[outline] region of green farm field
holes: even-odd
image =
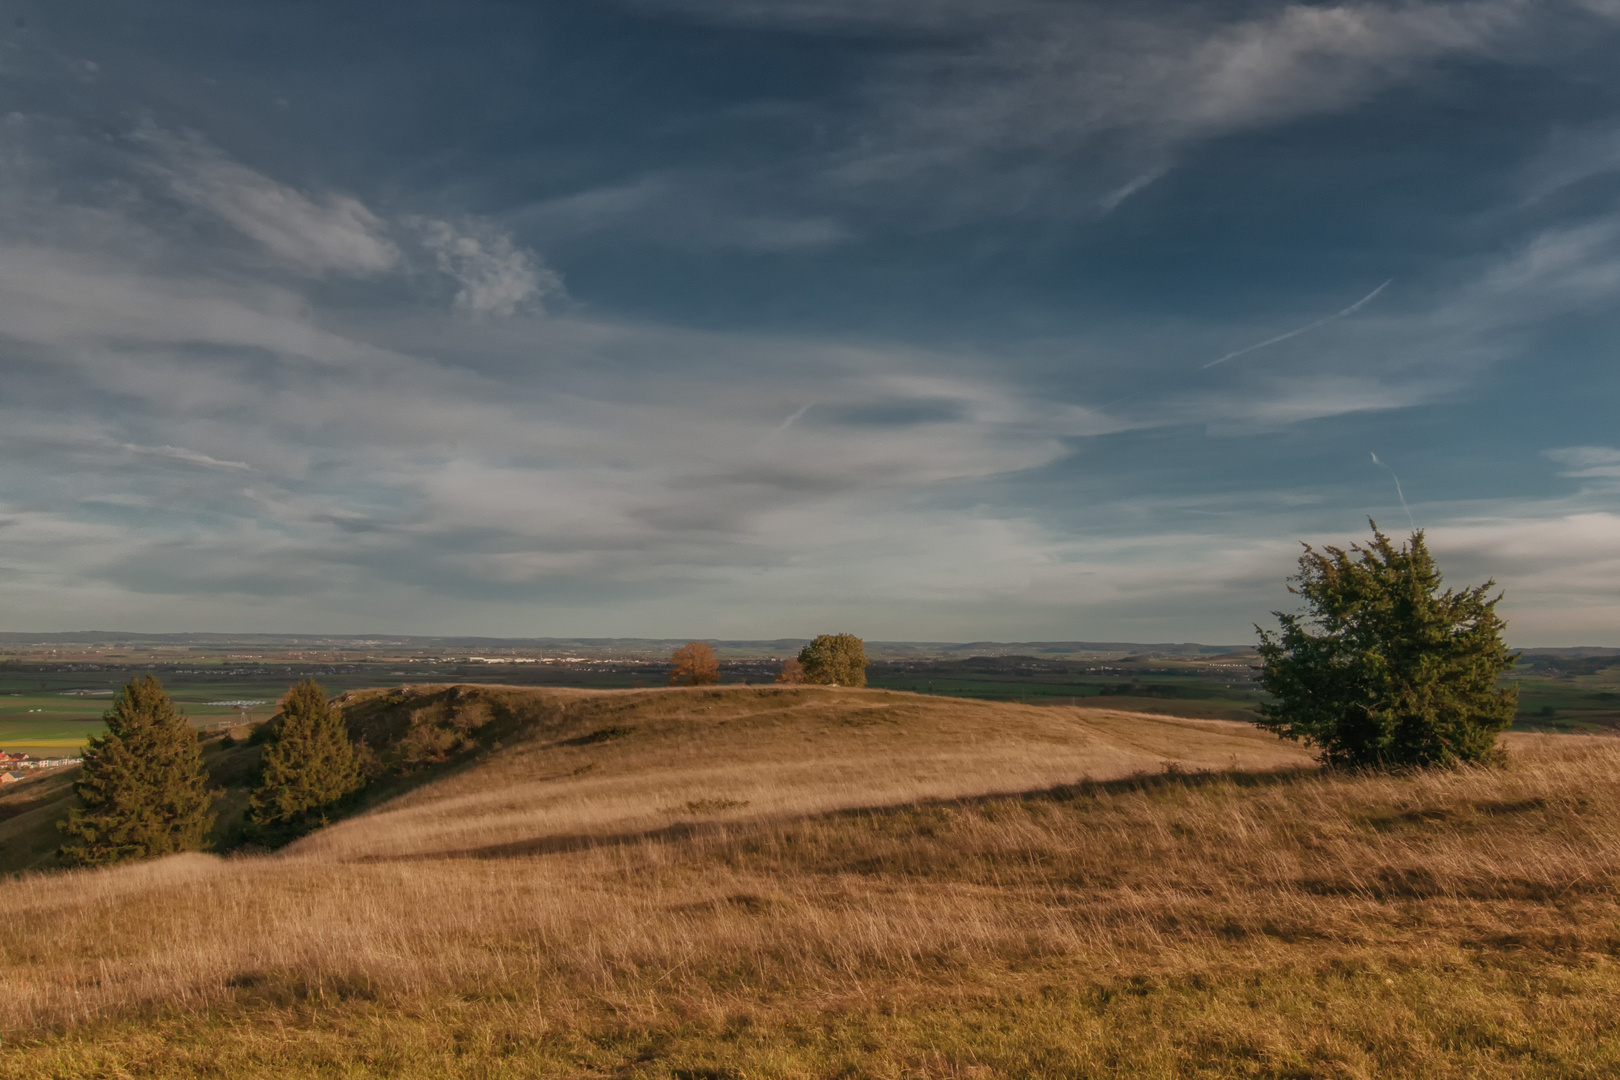
[[[90,679],[75,673],[0,673],[0,749],[46,756],[75,754],[87,740],[105,730],[102,718],[119,686],[135,673],[119,673],[116,677]],[[185,679],[159,672],[159,676],[180,708],[200,727],[236,718],[248,721],[268,719],[291,682],[283,679]],[[217,702],[246,700],[265,703],[241,709]]]
[[[658,685],[664,680],[660,668],[630,664],[608,669],[569,667],[512,668],[499,666],[366,660],[326,664],[275,662],[234,663],[158,657],[159,662],[143,665],[86,664],[81,661],[0,665],[0,749],[43,756],[70,755],[105,729],[102,718],[118,688],[135,676],[150,673],[158,677],[182,711],[199,727],[211,727],[236,718],[246,724],[270,718],[287,689],[304,677],[315,677],[330,694],[376,686],[452,682],[502,682],[603,689]],[[239,707],[226,702],[262,702]],[[765,680],[756,672],[753,681]]]
[[[102,717],[115,690],[132,676],[150,670],[159,677],[183,711],[204,728],[235,718],[248,722],[268,718],[286,688],[310,674],[332,693],[378,686],[454,682],[611,689],[657,686],[664,682],[663,665],[655,661],[599,666],[511,667],[367,658],[345,663],[302,665],[271,656],[254,663],[168,661],[141,668],[66,663],[0,667],[0,748],[43,756],[72,754],[102,729]],[[1262,697],[1247,665],[1253,658],[1237,656],[1220,664],[1167,662],[1161,658],[1084,663],[1008,656],[930,661],[877,661],[868,670],[869,685],[877,688],[946,697],[1040,705],[1101,707],[1142,713],[1252,722]],[[1576,658],[1530,652],[1511,677],[1520,687],[1520,710],[1514,730],[1600,734],[1620,730],[1620,664],[1612,657]],[[738,659],[722,663],[723,683],[769,683],[775,670],[771,661]],[[265,704],[240,708],[220,702],[259,701]]]
[[[0,748],[43,756],[74,754],[91,738],[104,730],[103,715],[112,701],[114,691],[100,687],[77,687],[70,689],[20,690],[13,687],[0,690]],[[268,718],[285,687],[244,687],[237,684],[169,685],[173,697],[194,722],[202,726],[238,717],[260,720]],[[212,702],[244,699],[265,701],[261,706],[241,710]]]
[[[1159,659],[1132,662],[1118,661],[1109,664],[1056,662],[1030,657],[1009,656],[928,662],[874,663],[868,670],[868,685],[877,688],[940,696],[1026,704],[1101,707],[1144,713],[1230,720],[1254,720],[1262,697],[1246,664],[1172,664]]]
[[[1524,657],[1514,677],[1520,688],[1519,713],[1514,729],[1572,733],[1612,733],[1620,730],[1620,659],[1609,656],[1570,658],[1532,653]]]
[[[874,663],[868,673],[870,686],[926,694],[1028,704],[1106,707],[1143,713],[1254,721],[1264,696],[1252,678],[1255,657],[1238,654],[1219,661],[1178,662],[1158,657],[1097,662],[1055,662],[1033,657],[1007,656],[935,661]],[[1504,681],[1520,686],[1519,709],[1513,731],[1579,734],[1620,733],[1620,654],[1578,655],[1582,650],[1526,650],[1517,666]]]

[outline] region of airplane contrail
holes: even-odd
[[[804,405],[788,417],[768,434],[761,445],[768,443],[784,432],[807,413],[817,402],[812,402]]]
[[[1200,370],[1207,369],[1232,359],[1284,341],[1308,332],[1352,314],[1370,302],[1394,281],[1391,277],[1357,302],[1340,311],[1307,325],[1244,348],[1236,350],[1203,365]]]
[[[1405,499],[1398,476],[1394,473],[1392,468],[1378,458],[1375,452],[1371,452],[1372,461],[1375,466],[1383,469],[1389,473],[1394,481],[1400,503],[1408,518],[1411,527],[1414,533],[1416,532],[1415,522]]]
[[[1103,215],[1109,214],[1132,195],[1156,181],[1168,171],[1165,167],[1159,167],[1137,176],[1099,200],[1099,206]]]
[[[1382,283],[1368,294],[1348,307],[1309,324],[1263,341],[1229,353],[1200,366],[1197,370],[1205,370],[1235,358],[1306,333],[1352,314],[1368,304],[1393,282],[1393,277]],[[1169,384],[1172,380],[1162,380],[1096,407],[1102,410],[1143,395]]]

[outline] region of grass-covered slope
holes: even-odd
[[[0,1076],[930,1076],[1599,1077],[1620,1071],[1613,1017],[1620,1006],[1620,748],[1604,739],[1542,737],[1514,741],[1510,768],[1400,776],[1319,775],[1293,749],[1236,726],[832,690],[540,692],[488,689],[363,695],[348,714],[377,757],[377,804],[273,857],[189,856],[108,871],[31,876],[0,885],[8,933],[0,942]]]
[[[433,764],[467,761],[427,787],[300,842],[298,853],[334,860],[530,854],[687,829],[698,823],[776,820],[840,809],[1001,792],[1171,769],[1272,768],[1305,764],[1304,752],[1250,726],[1082,709],[1034,707],[833,688],[738,688],[583,691],[464,686],[360,693],[345,702],[351,730],[366,743],[389,783],[378,791],[393,793],[399,781],[436,775]]]

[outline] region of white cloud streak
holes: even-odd
[[[333,272],[372,276],[392,270],[400,261],[399,249],[387,238],[383,220],[351,196],[329,193],[315,198],[275,181],[233,160],[197,135],[171,133],[147,122],[136,133],[136,139],[151,151],[146,166],[165,177],[176,197],[209,212],[262,245],[285,264],[313,276]]]
[[[1620,449],[1598,446],[1578,446],[1550,449],[1543,452],[1546,457],[1567,467],[1560,475],[1573,478],[1620,478]]]
[[[122,450],[135,455],[167,459],[205,467],[235,470],[251,470],[250,466],[243,462],[224,460],[196,451],[174,446],[142,446],[128,443],[120,445]]]
[[[278,182],[234,160],[197,134],[169,132],[147,121],[135,133],[135,141],[148,151],[140,165],[164,179],[173,194],[189,205],[210,214],[257,243],[283,266],[315,278],[332,272],[371,278],[403,269],[407,258],[391,234],[400,231],[357,199],[334,192],[312,197]],[[408,214],[400,223],[406,235],[415,239],[439,271],[457,284],[453,305],[468,314],[501,316],[540,311],[545,300],[565,297],[562,278],[536,255],[518,245],[511,234],[490,222],[466,217],[456,223]]]

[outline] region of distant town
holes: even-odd
[[[41,758],[24,753],[11,753],[0,749],[0,785],[15,783],[28,778],[32,774],[40,771],[81,764],[82,758],[77,756]]]

